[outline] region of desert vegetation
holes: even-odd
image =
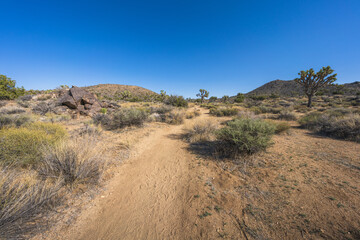
[[[295,190],[303,200],[308,193],[321,198],[332,199],[339,198],[335,208],[344,216],[353,218],[357,215],[349,208],[344,212],[346,201],[337,193],[338,189],[320,189],[319,185],[311,185],[327,173],[329,181],[335,181],[330,172],[345,168],[351,173],[358,168],[358,164],[350,154],[354,154],[360,141],[360,95],[350,88],[331,85],[335,78],[330,69],[326,68],[317,73],[311,70],[300,73],[300,79],[289,83],[297,93],[289,95],[273,92],[268,94],[266,89],[255,90],[256,94],[245,94],[239,93],[234,96],[210,97],[208,90],[200,89],[196,99],[186,99],[182,96],[168,95],[162,90],[159,94],[133,86],[121,87],[104,85],[82,88],[63,86],[53,90],[40,91],[17,89],[11,79],[2,77],[5,82],[13,87],[1,89],[7,92],[0,103],[0,205],[0,232],[5,239],[27,238],[48,230],[50,225],[56,220],[70,199],[82,199],[83,195],[96,189],[100,191],[122,167],[122,163],[133,149],[142,149],[142,139],[151,139],[147,143],[154,141],[156,147],[148,157],[157,164],[172,163],[155,169],[159,170],[177,167],[171,174],[178,176],[171,181],[182,178],[179,159],[184,159],[188,165],[190,179],[191,206],[185,211],[197,225],[193,233],[205,232],[208,237],[213,239],[205,219],[211,219],[219,227],[216,236],[238,236],[238,228],[223,225],[222,221],[238,223],[242,215],[247,216],[245,234],[252,237],[268,236],[281,238],[284,231],[290,231],[293,236],[298,236],[294,229],[299,228],[308,235],[319,237],[325,234],[314,230],[310,225],[296,218],[303,218],[341,238],[338,228],[329,228],[322,217],[312,218],[304,216],[310,212],[306,209],[310,204],[303,203],[304,211],[295,203],[285,204],[281,199],[289,200]],[[277,218],[270,209],[284,207],[287,214],[297,220],[293,223]],[[310,90],[311,108],[308,93],[297,90],[301,81],[309,81],[310,77],[316,89]],[[271,232],[272,224],[265,219],[276,219],[282,227],[276,226],[278,233]],[[348,220],[346,228],[353,240],[356,234]],[[343,194],[356,200],[355,189],[349,187],[349,191]],[[338,143],[350,152],[345,153],[335,150]],[[334,151],[337,155],[330,164],[327,159],[332,159],[327,151]],[[276,81],[275,86],[280,85],[282,90],[284,83]],[[321,216],[330,214],[319,209]],[[346,182],[353,181],[345,173]],[[145,151],[139,161],[149,154]],[[162,171],[150,176],[161,176]],[[168,158],[160,163],[154,160]],[[237,203],[232,197],[243,200]]]

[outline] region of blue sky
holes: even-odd
[[[247,92],[269,81],[276,79],[294,79],[298,72],[312,67],[316,69],[329,65],[338,72],[338,83],[360,81],[360,1],[305,0],[301,1],[280,0],[234,1],[229,0],[219,1],[206,0],[128,1],[78,1],[56,0],[32,1],[0,0],[0,74],[5,74],[27,89],[47,89],[54,88],[62,84],[82,86],[87,86],[102,83],[114,83],[141,86],[159,92],[162,88],[169,93],[193,97],[201,87],[209,90],[211,96],[234,95],[239,92]]]

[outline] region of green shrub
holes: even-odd
[[[38,163],[41,157],[43,147],[53,145],[62,139],[66,136],[66,131],[59,125],[48,123],[39,123],[34,123],[18,128],[6,128],[0,130],[0,163],[8,165],[18,165],[25,166],[30,164],[34,164]]]
[[[227,126],[217,131],[216,136],[218,141],[216,148],[219,153],[224,156],[229,157],[235,157],[239,155],[246,154],[253,154],[257,152],[265,150],[270,144],[271,138],[275,131],[274,125],[264,121],[260,120],[249,119],[243,118],[245,119],[236,119],[227,123]]]
[[[107,112],[107,108],[101,108],[100,112],[103,114],[106,114]]]
[[[177,107],[188,107],[188,102],[181,96],[172,95],[168,97],[164,100],[165,104],[170,105]]]
[[[210,114],[218,117],[229,116],[235,116],[238,112],[238,110],[234,108],[211,108],[209,112]]]
[[[0,75],[0,100],[11,100],[16,98],[25,94],[25,90],[22,86],[21,88],[15,87],[16,83],[16,81],[14,80],[12,80],[4,75]]]
[[[242,103],[244,101],[245,97],[245,95],[241,93],[238,93],[235,98],[234,101],[234,102],[238,103]]]

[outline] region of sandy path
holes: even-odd
[[[137,156],[131,158],[119,168],[119,172],[111,181],[104,195],[95,200],[95,207],[85,210],[75,225],[69,231],[67,236],[63,235],[63,239],[184,239],[186,224],[185,207],[191,199],[189,195],[190,177],[189,163],[193,156],[186,150],[187,144],[179,138],[182,131],[183,125],[178,126],[170,126],[155,132],[144,138],[137,145],[136,150]]]

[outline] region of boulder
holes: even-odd
[[[77,109],[79,113],[92,116],[101,110],[101,104],[98,100],[95,94],[89,92],[80,88],[73,86],[71,89],[64,93],[60,100],[60,104],[64,105],[71,109]]]
[[[63,105],[67,105],[66,106],[72,109],[76,109],[77,107],[77,105],[75,101],[70,95],[66,94],[60,99],[60,103]]]

